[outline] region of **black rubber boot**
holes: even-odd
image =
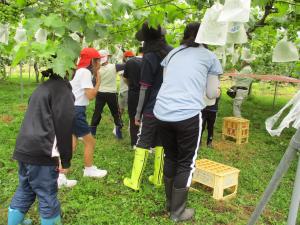
[[[186,188],[176,189],[174,186],[172,192],[171,210],[171,214],[170,218],[174,221],[176,222],[180,221],[191,220],[194,215],[195,210],[193,209],[188,209],[187,210],[186,205],[188,194],[188,188]]]
[[[169,213],[170,211],[171,204],[172,192],[174,179],[173,178],[169,178],[165,176],[164,177],[165,192],[166,196],[166,209]]]

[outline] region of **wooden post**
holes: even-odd
[[[278,86],[278,82],[276,80],[275,85],[275,87],[273,100],[272,109],[274,109],[275,105],[275,101],[276,99]]]

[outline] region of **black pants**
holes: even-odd
[[[217,112],[207,110],[203,110],[202,113],[202,132],[201,137],[206,127],[208,132],[207,139],[207,144],[211,142],[213,139],[214,129],[214,125],[216,120],[216,116]]]
[[[138,139],[136,145],[136,146],[140,148],[149,149],[150,147],[161,146],[161,142],[158,133],[158,120],[153,116],[154,117],[147,116],[143,116],[141,123],[141,124],[138,135]]]
[[[174,187],[178,189],[181,188],[185,188],[190,186],[192,179],[192,174],[195,168],[195,161],[197,157],[197,152],[199,147],[202,123],[201,114],[200,114],[188,119],[177,122],[167,122],[159,121],[159,135],[161,139],[163,147],[165,151],[164,166],[164,175],[169,178],[174,178]]]
[[[91,131],[93,135],[95,135],[97,127],[101,121],[103,109],[106,104],[107,104],[113,117],[115,125],[121,127],[122,127],[122,123],[119,110],[118,101],[118,97],[116,93],[110,93],[98,92],[95,103],[95,108],[91,123]]]
[[[137,137],[139,129],[139,126],[136,126],[135,123],[135,119],[136,109],[138,104],[139,96],[139,92],[135,92],[130,90],[128,92],[128,111],[130,122],[130,130],[131,146],[136,145],[137,141]]]

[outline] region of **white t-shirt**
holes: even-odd
[[[93,84],[92,83],[92,75],[90,71],[88,69],[84,68],[81,68],[77,70],[74,77],[70,82],[70,83],[72,87],[72,91],[75,97],[75,106],[86,106],[89,104],[89,100],[85,94],[85,89],[88,88],[94,88]]]
[[[101,80],[99,90],[99,92],[112,93],[117,93],[117,89],[116,82],[117,73],[115,64],[108,64],[104,66],[101,66],[100,68],[100,72]]]

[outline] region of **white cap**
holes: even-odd
[[[101,59],[101,64],[106,63],[108,60],[108,56],[110,56],[110,54],[108,50],[103,50],[105,49],[99,51],[99,52],[101,56],[105,56],[102,58]]]

